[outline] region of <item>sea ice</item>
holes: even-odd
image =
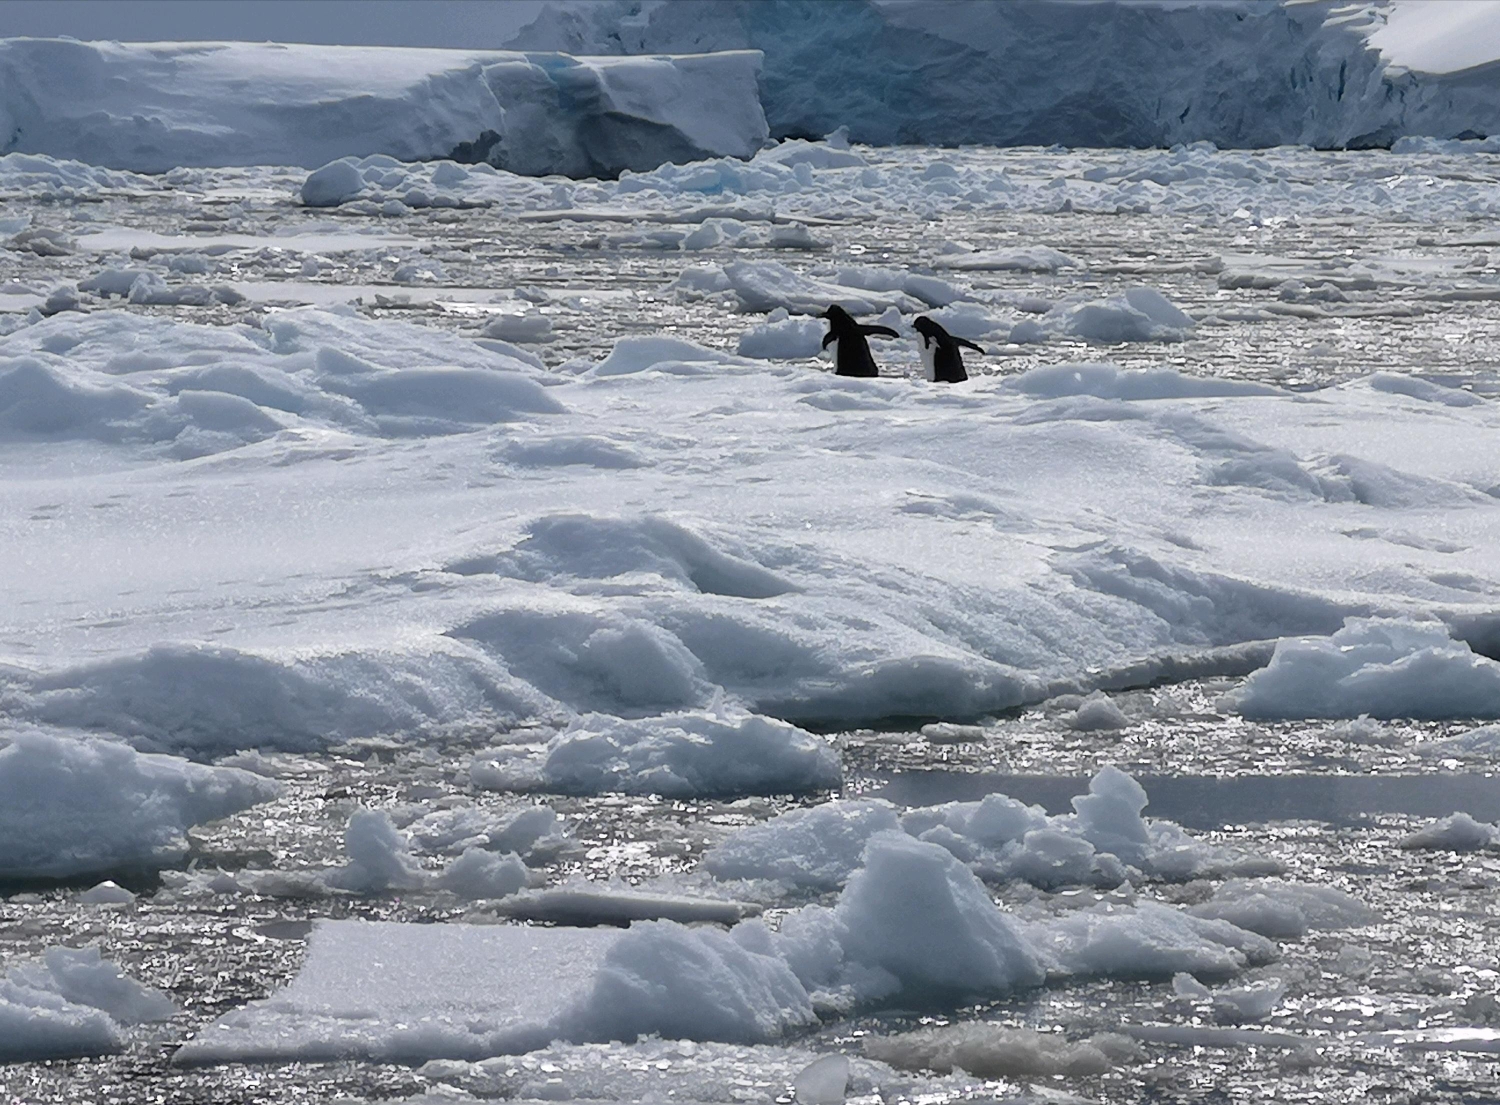
[[[826,741],[786,723],[757,715],[726,716],[699,712],[685,712],[631,720],[600,714],[585,715],[551,741],[538,759],[497,752],[476,757],[470,773],[475,785],[493,789],[542,789],[571,794],[596,794],[613,791],[681,798],[732,795],[790,793],[829,789],[842,782],[839,756]]]
[[[238,769],[197,765],[173,756],[139,754],[124,744],[31,731],[9,733],[11,743],[0,752],[0,879],[66,878],[172,865],[187,854],[186,831],[190,826],[222,818],[275,796],[282,790],[276,782]]]
[[[102,959],[98,947],[72,948],[59,946],[48,948],[41,959],[13,963],[0,979],[0,1062],[36,1061],[106,1054],[122,1050],[125,1038],[121,1026],[170,1019],[178,1009],[164,993],[127,977],[115,964]]]
[[[1269,666],[1254,673],[1227,698],[1244,716],[1274,718],[1353,717],[1365,714],[1378,718],[1408,717],[1431,718],[1500,716],[1500,664],[1472,652],[1467,643],[1452,638],[1443,623],[1392,619],[1348,618],[1343,628],[1329,636],[1281,639]]]

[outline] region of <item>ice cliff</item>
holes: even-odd
[[[964,0],[620,0],[582,5],[556,0],[511,44],[586,53],[629,54],[754,48],[765,52],[760,94],[772,132],[779,136],[820,135],[848,125],[852,140],[867,143],[1041,145],[1150,147],[1205,140],[1237,148],[1295,144],[1334,147],[1384,146],[1404,135],[1451,137],[1500,131],[1500,5],[1484,1],[1428,6],[1417,0],[1361,4],[1267,0],[1130,0],[1009,0],[1005,3],[971,3]]]
[[[756,91],[757,53],[727,52],[704,56],[578,58],[556,53],[230,43],[130,44],[18,38],[0,40],[0,151],[42,154],[137,172],[160,172],[179,166],[282,164],[315,167],[340,157],[386,154],[408,161],[443,158],[489,163],[528,175],[606,175],[710,156],[750,156],[768,133]]]

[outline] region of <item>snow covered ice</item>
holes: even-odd
[[[1005,4],[980,28],[966,6],[922,3],[614,5],[552,9],[518,42],[455,50],[5,41],[0,63],[0,1050],[0,1097],[22,1100],[567,1100],[797,1101],[1126,1100],[1347,1100],[1395,1086],[1442,1103],[1493,1099],[1496,789],[1500,567],[1494,308],[1500,300],[1500,202],[1484,15],[1411,23],[1407,7]],[[832,302],[900,336],[871,341],[880,379],[833,376],[818,315]],[[963,385],[924,381],[912,323],[922,314],[976,344]],[[1143,65],[1170,38],[1193,56]]]

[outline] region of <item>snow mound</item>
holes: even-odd
[[[661,795],[674,798],[791,793],[830,789],[843,781],[838,754],[827,742],[788,723],[757,715],[725,716],[696,712],[686,712],[632,720],[601,714],[584,715],[551,741],[540,755],[527,757],[505,747],[476,757],[470,771],[474,785],[492,789],[540,789],[559,793],[588,795],[609,792]]]
[[[1088,363],[1049,365],[1031,369],[1006,382],[1007,388],[1038,398],[1060,398],[1083,395],[1104,399],[1134,401],[1244,395],[1275,395],[1284,393],[1271,386],[1249,382],[1189,376],[1169,369],[1121,369],[1112,365]]]
[[[609,355],[592,367],[592,374],[599,377],[626,375],[652,370],[678,374],[713,371],[723,366],[750,367],[754,362],[681,339],[662,336],[627,336],[617,340]]]
[[[97,946],[77,949],[59,946],[47,949],[41,959],[15,963],[0,979],[0,1062],[41,1061],[108,1054],[122,1050],[125,1040],[120,1026],[167,1020],[178,1011],[167,995],[127,977],[115,964],[103,960]]]
[[[222,818],[277,795],[281,788],[276,782],[238,769],[202,766],[172,756],[139,754],[124,745],[88,739],[60,738],[37,732],[19,732],[0,753],[0,879],[63,878],[162,866],[180,862],[187,852],[186,831],[190,826]]]
[[[811,317],[790,318],[785,308],[778,307],[770,313],[765,321],[752,326],[741,335],[736,349],[739,356],[760,359],[806,359],[818,356],[822,349],[822,340],[827,328],[822,321]]]
[[[1247,678],[1227,699],[1243,716],[1263,718],[1353,718],[1365,714],[1378,718],[1411,718],[1500,717],[1500,664],[1472,652],[1467,643],[1453,639],[1442,623],[1378,618],[1348,618],[1342,628],[1329,637],[1284,638],[1278,642],[1270,664]]]
[[[1091,780],[1089,793],[1074,799],[1075,815],[1049,816],[1041,809],[995,793],[978,802],[958,802],[912,809],[897,818],[894,808],[881,801],[835,801],[787,813],[736,832],[707,852],[703,864],[715,877],[777,879],[795,886],[821,890],[837,888],[858,869],[863,849],[875,835],[899,828],[912,836],[944,848],[982,878],[994,881],[1020,879],[1047,888],[1069,885],[1117,886],[1127,878],[1150,877],[1179,880],[1234,871],[1264,871],[1274,866],[1266,861],[1201,844],[1172,822],[1143,819],[1146,794],[1132,778],[1115,768],[1104,768]]]
[[[442,435],[564,411],[531,365],[457,337],[400,322],[372,326],[330,312],[293,309],[265,319],[264,329],[201,326],[120,311],[57,315],[0,338],[0,440],[82,440],[145,448],[183,459],[226,451],[292,432],[329,431],[395,437]],[[81,283],[103,295],[157,288],[177,302],[183,287],[162,285],[157,274],[131,269],[108,269]]]
[[[313,752],[339,740],[394,732],[480,716],[526,716],[538,699],[486,658],[448,638],[437,637],[407,651],[379,650],[287,656],[195,643],[161,643],[143,650],[46,672],[14,685],[12,709],[23,716],[56,725],[112,731],[144,747],[222,754],[252,747]]]
[[[450,157],[535,175],[605,176],[710,156],[750,157],[768,133],[755,86],[761,57],[752,52],[621,58],[574,58],[563,54],[240,43],[131,44],[12,38],[0,43],[0,119],[5,119],[6,150],[156,174],[178,166],[295,165],[312,168],[346,156],[387,155],[408,161]],[[305,191],[305,200],[318,204],[340,203],[354,185],[350,170],[328,167]],[[247,99],[246,86],[262,91]]]
[[[765,55],[760,90],[772,134],[824,134],[841,125],[861,144],[1164,146],[1207,140],[1224,147],[1383,145],[1404,134],[1454,136],[1466,131],[1496,134],[1497,106],[1490,83],[1474,77],[1475,67],[1496,60],[1494,19],[1477,4],[1457,4],[1439,17],[1420,4],[1348,8],[1309,4],[1150,3],[1111,5],[1106,19],[1090,5],[1018,0],[998,5],[944,3],[939,0],[857,6],[812,5],[797,19],[778,18],[759,4],[713,5],[677,0],[643,10],[629,0],[614,0],[555,15],[545,13],[511,40],[523,48],[635,54],[692,49],[760,49]]]
[[[1194,320],[1179,309],[1157,290],[1141,285],[1103,299],[1054,308],[1039,318],[1022,320],[1011,329],[1010,341],[1017,343],[1034,343],[1065,337],[1095,343],[1145,342],[1150,341],[1177,342],[1186,340],[1195,326]]]

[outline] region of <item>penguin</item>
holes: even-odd
[[[919,336],[919,350],[923,364],[925,377],[928,381],[950,383],[962,382],[968,379],[960,351],[960,345],[983,354],[983,348],[972,342],[949,334],[942,326],[926,316],[920,316],[911,323]]]
[[[860,324],[839,305],[831,305],[819,317],[829,321],[829,329],[821,345],[826,350],[832,344],[836,375],[875,378],[879,373],[865,337],[876,334],[897,338],[899,334],[888,327]]]

